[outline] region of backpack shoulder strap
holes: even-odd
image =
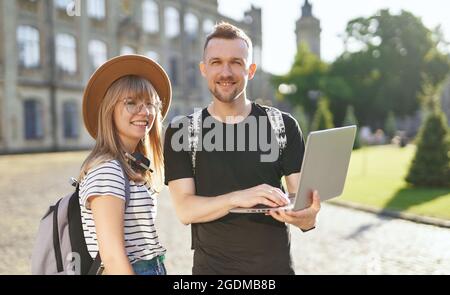
[[[276,108],[267,106],[262,106],[263,108],[266,112],[268,116],[271,127],[273,130],[275,134],[276,139],[279,146],[280,153],[280,157],[287,145],[287,140],[285,126],[281,111]]]
[[[189,147],[191,158],[192,167],[194,176],[195,176],[196,158],[196,153],[198,149],[200,130],[201,126],[202,114],[202,110],[198,110],[191,115],[189,121],[189,138],[188,136]]]

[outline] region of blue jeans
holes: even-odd
[[[167,274],[166,269],[163,262],[164,258],[164,254],[163,256],[159,256],[155,257],[150,260],[142,260],[138,261],[133,264],[132,265],[133,269],[137,276],[138,275],[165,275]]]

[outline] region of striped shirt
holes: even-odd
[[[138,184],[130,179],[130,199],[129,204],[125,211],[124,218],[124,226],[125,244],[130,263],[133,263],[139,260],[149,260],[157,256],[165,254],[165,248],[160,244],[154,223],[156,219],[157,193],[143,184]],[[91,169],[83,179],[80,184],[80,205],[83,230],[89,253],[94,259],[98,252],[98,247],[96,231],[94,222],[92,212],[87,201],[90,196],[105,196],[105,195],[117,197],[125,201],[125,182],[121,167],[117,160],[112,160],[101,164]]]

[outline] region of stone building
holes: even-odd
[[[191,113],[195,107],[205,106],[210,100],[210,94],[198,71],[198,63],[201,59],[204,39],[216,22],[224,20],[243,28],[250,36],[254,44],[254,60],[261,65],[262,38],[261,19],[261,9],[252,6],[244,15],[243,20],[238,21],[219,14],[217,0],[28,0],[0,1],[0,153],[7,153],[80,149],[92,146],[93,141],[85,130],[81,114],[81,103],[83,89],[94,70],[107,59],[122,54],[134,53],[146,55],[158,61],[167,71],[173,83],[173,103],[169,115],[169,119],[176,115]],[[271,91],[268,74],[261,71],[249,85],[249,96],[254,99],[271,95]]]

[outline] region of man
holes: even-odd
[[[165,181],[169,188],[178,217],[185,224],[192,224],[192,246],[194,253],[193,274],[294,274],[290,250],[290,232],[286,223],[292,224],[305,231],[314,228],[317,214],[320,209],[320,200],[316,191],[312,196],[312,206],[300,211],[274,210],[267,214],[245,214],[229,213],[230,209],[237,207],[249,208],[259,204],[275,207],[288,204],[287,194],[282,190],[281,177],[285,176],[288,193],[296,193],[304,150],[304,144],[301,131],[295,119],[289,115],[281,112],[287,143],[283,151],[270,161],[262,160],[268,151],[260,142],[266,135],[271,138],[271,145],[274,149],[274,126],[267,122],[268,114],[263,106],[251,102],[246,95],[247,82],[254,77],[256,66],[251,60],[253,43],[243,31],[227,23],[219,23],[205,41],[203,61],[199,65],[202,76],[206,79],[212,98],[212,103],[201,111],[200,142],[205,147],[198,150],[192,159],[192,146],[179,148],[178,133],[192,133],[192,128],[186,131],[191,126],[181,119],[172,123],[167,130],[164,145],[165,167]],[[245,135],[243,145],[241,135]]]

